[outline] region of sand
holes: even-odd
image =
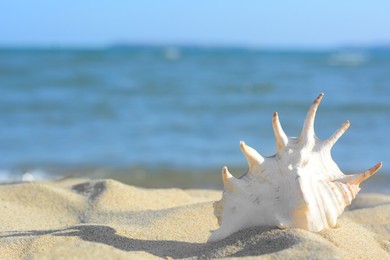
[[[70,179],[54,182],[40,182],[0,185],[0,259],[127,259],[186,258],[255,257],[267,259],[297,259],[301,258],[318,259],[390,259],[390,196],[375,194],[361,194],[340,218],[336,228],[314,233],[298,229],[283,230],[259,227],[241,231],[224,240],[214,243],[206,243],[211,231],[217,228],[217,222],[213,215],[212,202],[221,198],[221,191],[168,189],[146,189],[129,186],[113,180],[93,180]]]

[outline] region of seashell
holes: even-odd
[[[331,148],[348,128],[350,124],[348,120],[326,140],[321,140],[315,135],[314,128],[315,114],[324,94],[320,94],[311,106],[306,117],[301,134],[298,138],[286,136],[279,121],[278,114],[274,113],[272,123],[277,145],[277,153],[270,157],[264,157],[241,140],[240,147],[248,162],[249,166],[248,172],[239,178],[233,177],[229,172],[227,167],[223,167],[222,172],[224,187],[222,199],[214,203],[214,213],[218,220],[219,228],[212,232],[208,242],[221,240],[240,230],[255,226],[264,226],[284,228],[299,228],[315,232],[335,226],[339,216],[355,197],[360,189],[359,184],[377,172],[382,166],[381,162],[370,169],[361,173],[349,175],[344,175],[331,157]]]

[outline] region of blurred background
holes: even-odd
[[[333,148],[332,156],[344,172],[351,173],[367,169],[382,160],[384,165],[382,170],[366,183],[366,191],[390,192],[390,137],[390,29],[390,1],[336,1],[316,2],[299,0],[291,2],[249,1],[207,1],[185,2],[176,0],[160,1],[37,1],[17,0],[0,3],[0,182],[6,182],[57,179],[66,177],[113,178],[130,184],[151,187],[221,188],[220,169],[226,164],[237,177],[246,171],[246,161],[239,148],[239,141],[243,140],[267,157],[276,152],[271,120],[273,111],[278,111],[285,132],[290,136],[299,135],[308,108],[319,93],[324,92],[325,96],[317,114],[316,133],[321,138],[327,138],[348,118],[352,126]]]

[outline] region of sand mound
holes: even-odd
[[[112,180],[96,180],[92,181],[73,179],[54,182],[26,183],[0,186],[0,259],[34,258],[41,259],[73,258],[78,259],[133,259],[162,257],[185,258],[251,257],[258,256],[267,258],[272,257],[281,259],[298,258],[390,259],[390,196],[375,194],[360,195],[339,220],[337,228],[315,233],[297,229],[283,230],[259,227],[241,231],[226,239],[215,243],[205,243],[210,235],[209,231],[217,228],[217,223],[213,215],[212,201],[220,199],[221,192],[201,190],[159,189],[146,189],[129,186]]]

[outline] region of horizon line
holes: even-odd
[[[386,43],[358,44],[348,44],[326,45],[321,46],[319,45],[282,45],[278,44],[270,45],[250,44],[230,43],[207,43],[163,42],[159,43],[145,42],[133,42],[120,41],[104,44],[69,44],[49,43],[45,44],[21,43],[4,44],[0,43],[0,49],[5,50],[21,50],[25,49],[46,50],[52,49],[53,50],[59,49],[102,50],[121,48],[134,48],[138,47],[157,48],[188,48],[211,49],[233,49],[275,51],[327,51],[345,49],[390,49],[390,42]]]

